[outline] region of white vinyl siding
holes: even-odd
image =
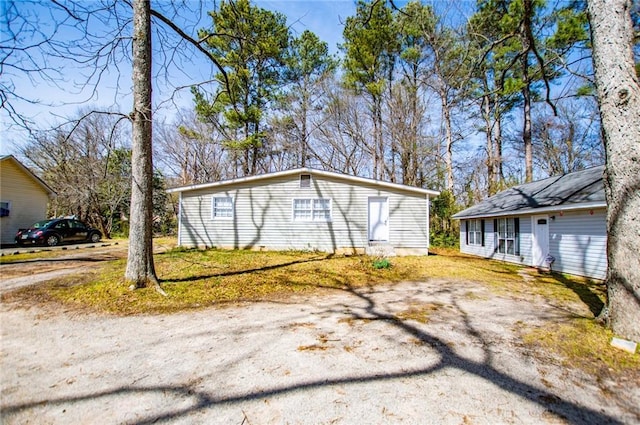
[[[374,185],[358,184],[337,178],[313,175],[313,184],[301,194],[299,174],[262,179],[258,181],[233,183],[221,188],[207,188],[182,192],[180,215],[180,244],[187,246],[212,246],[238,248],[297,249],[314,249],[330,252],[340,249],[368,247],[368,196],[383,196],[389,198],[389,243],[392,247],[415,249],[426,254],[428,247],[428,216],[426,195],[392,189],[381,188]],[[227,196],[234,198],[234,216],[232,220],[203,220],[203,217],[211,217],[212,197]],[[311,199],[311,221],[294,220],[294,199]]]
[[[604,208],[594,210],[588,210],[548,214],[553,217],[548,220],[549,228],[549,253],[555,260],[551,266],[553,271],[602,279],[606,277],[607,264],[606,251],[606,212]],[[533,265],[532,252],[532,228],[530,216],[520,216],[519,223],[519,235],[520,255],[513,255],[497,252],[498,241],[493,239],[499,234],[494,229],[494,220],[492,216],[485,219],[485,246],[470,245],[466,243],[466,229],[461,224],[460,237],[461,243],[460,250],[464,253],[526,265]]]
[[[606,212],[603,208],[596,210],[587,210],[579,212],[565,212],[562,216],[556,213],[553,220],[549,220],[549,252],[555,259],[551,269],[560,272],[585,276],[605,280],[607,268],[606,245],[607,241],[606,224]]]
[[[222,197],[214,196],[212,199],[212,219],[233,219],[233,198],[226,196]]]

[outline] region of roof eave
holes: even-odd
[[[223,187],[229,185],[269,179],[303,173],[307,173],[326,177],[343,179],[349,181],[406,191],[422,194],[433,197],[438,196],[440,192],[431,190],[371,179],[353,176],[308,168],[298,168],[296,169],[288,170],[254,176],[250,176],[210,183],[191,185],[167,189],[167,193],[185,192],[219,187]]]
[[[554,206],[513,210],[497,212],[493,212],[464,215],[453,215],[452,218],[457,220],[466,219],[471,219],[493,217],[513,216],[522,215],[533,215],[543,213],[565,211],[571,211],[586,210],[598,208],[606,208],[606,201],[595,201],[593,202],[588,202],[576,204],[562,204]]]

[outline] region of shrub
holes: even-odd
[[[374,269],[388,269],[392,266],[389,260],[385,258],[380,259],[374,260],[373,265]]]

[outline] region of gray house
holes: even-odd
[[[429,199],[440,194],[435,191],[358,177],[306,168],[298,169],[205,184],[200,184],[169,189],[168,193],[179,193],[178,244],[182,246],[282,250],[290,249],[315,250],[337,253],[373,253],[384,252],[389,255],[427,254],[429,246]]]
[[[607,267],[606,246],[606,206],[603,182],[603,165],[581,171],[517,186],[499,193],[453,216],[460,221],[460,250],[464,253],[541,268],[549,267],[555,271],[601,279],[605,279]]]

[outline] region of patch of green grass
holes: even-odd
[[[0,256],[0,264],[5,264],[21,262],[38,259],[47,258],[54,258],[68,253],[68,251],[56,251],[46,248],[17,248],[9,253],[6,253]]]
[[[606,297],[606,285],[602,282],[582,277],[565,275],[558,273],[541,273],[536,275],[536,285],[537,293],[557,303],[573,302],[578,301],[588,309],[588,315],[592,318],[597,317],[603,308]]]
[[[391,263],[388,259],[385,258],[381,259],[374,260],[372,264],[375,269],[387,269],[391,268]]]
[[[613,333],[605,329],[593,319],[580,318],[578,319],[571,319],[563,323],[546,324],[544,328],[540,328],[524,333],[523,341],[530,346],[543,348],[546,353],[554,353],[568,367],[576,367],[589,373],[599,376],[622,374],[634,374],[637,380],[640,376],[640,355],[629,353],[611,346],[610,343]]]

